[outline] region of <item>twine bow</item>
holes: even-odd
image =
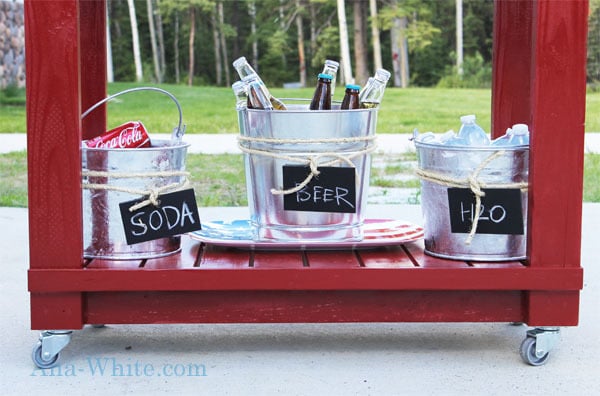
[[[183,181],[171,183],[167,185],[158,187],[154,186],[145,190],[122,187],[106,184],[82,182],[82,189],[113,191],[123,192],[135,195],[139,195],[147,198],[133,205],[129,209],[130,213],[134,211],[151,204],[158,207],[160,204],[159,196],[167,192],[173,192],[185,189],[190,185],[188,177],[191,173],[184,171],[168,171],[127,173],[127,172],[88,171],[87,171],[82,171],[82,177],[97,177],[121,179],[126,178],[144,178],[159,177],[163,178],[170,177],[183,176]]]
[[[370,153],[376,149],[376,136],[365,136],[344,138],[300,139],[281,139],[238,136],[238,146],[242,152],[249,154],[262,156],[284,160],[309,166],[310,171],[306,178],[300,183],[294,187],[285,190],[273,188],[269,191],[274,195],[285,195],[294,193],[299,191],[309,184],[312,179],[320,174],[319,166],[330,166],[342,163],[346,163],[351,167],[355,167],[351,159],[360,156]],[[353,143],[366,142],[367,146],[363,149],[343,155],[336,152],[323,152],[305,157],[294,156],[275,153],[271,151],[254,149],[248,147],[243,144],[247,142],[249,143],[294,144]],[[332,160],[321,162],[322,158],[334,158]]]

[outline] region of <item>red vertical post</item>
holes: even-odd
[[[529,227],[528,245],[531,266],[564,267],[578,267],[580,264],[585,112],[588,2],[584,0],[555,1],[541,0],[535,2],[533,23],[534,45],[531,80],[532,126],[530,162]]]
[[[508,128],[517,123],[531,124],[531,78],[531,61],[533,41],[532,33],[533,1],[495,1],[494,6],[493,74],[492,91],[492,134],[494,138],[503,135]]]
[[[28,173],[30,269],[79,268],[82,263],[82,243],[80,130],[79,9],[77,0],[43,1],[26,0],[25,5],[25,16],[27,63],[26,67]],[[80,293],[42,294],[31,290],[31,312],[32,328],[79,328],[82,323],[82,299]]]
[[[530,163],[529,227],[528,250],[531,267],[579,267],[580,263],[585,117],[587,32],[588,4],[586,0],[553,1],[540,0],[535,3],[533,23],[534,45],[531,79],[532,99],[532,127]],[[529,292],[527,299],[528,316],[527,321],[530,325],[578,324],[579,292]]]
[[[531,133],[530,145],[528,221],[528,254],[530,267],[580,267],[585,107],[586,53],[588,0],[517,0],[495,2],[494,51],[494,73],[492,107],[492,124],[495,137],[502,134],[506,128],[517,122],[525,122],[530,125]],[[527,323],[534,326],[553,325],[576,325],[578,320],[579,291],[526,292]]]
[[[80,64],[81,80],[81,106],[83,112],[96,103],[105,98],[107,93],[106,84],[107,69],[106,56],[106,0],[87,0],[79,3],[80,27],[80,40],[82,44],[80,48],[81,60]],[[106,106],[100,106],[82,120],[82,139],[88,139],[101,134],[106,131]]]

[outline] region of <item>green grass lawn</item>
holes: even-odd
[[[185,165],[191,174],[191,181],[200,207],[215,206],[247,206],[246,188],[244,173],[244,163],[241,154],[215,155],[189,154]],[[26,153],[22,151],[0,155],[0,206],[17,207],[27,207],[27,164]],[[388,188],[414,188],[419,186],[419,182],[414,175],[412,167],[405,164],[415,160],[415,153],[393,155],[385,160],[385,167],[371,167],[371,185]],[[600,202],[600,154],[585,154],[584,181],[584,202]]]
[[[459,127],[459,116],[468,113],[477,114],[480,125],[486,130],[490,130],[490,90],[442,89],[418,88],[400,89],[388,88],[378,116],[378,133],[409,133],[413,130],[441,132]],[[246,188],[244,178],[244,167],[241,155],[188,155],[187,166],[193,176],[192,181],[200,206],[234,206],[246,204]],[[161,85],[160,87],[172,93],[181,104],[188,133],[236,133],[238,129],[234,105],[235,99],[231,89],[211,87],[190,87],[179,85]],[[108,105],[108,126],[115,126],[127,121],[139,119],[144,122],[150,133],[170,133],[177,123],[178,115],[175,103],[168,97],[159,93],[146,91],[120,96]],[[24,152],[0,155],[0,206],[27,206],[26,157]],[[389,158],[383,168],[372,168],[371,185],[387,188],[413,188],[419,184],[416,179],[410,179],[412,169],[403,165],[407,158]],[[24,90],[17,90],[8,98],[0,96],[0,133],[25,132]],[[600,202],[600,154],[586,154],[585,159],[584,202]],[[588,93],[586,131],[600,132],[600,93]],[[272,88],[272,93],[279,98],[309,98],[312,94],[312,88],[292,89]],[[128,83],[109,84],[109,93],[116,93],[139,85]],[[336,99],[340,99],[342,88],[336,91]]]
[[[459,115],[476,114],[480,125],[486,130],[490,130],[491,98],[491,91],[487,89],[388,88],[381,106],[378,117],[377,133],[410,133],[415,127],[422,131],[443,132],[450,129],[459,129]],[[231,89],[224,87],[213,87],[174,85],[163,84],[159,86],[172,93],[182,105],[184,122],[187,126],[187,133],[236,133],[238,129],[234,106],[235,99]],[[177,123],[178,115],[174,102],[168,97],[159,93],[145,91],[131,93],[119,97],[108,104],[108,126],[116,126],[129,120],[141,120],[151,133],[170,133]],[[12,97],[10,101],[0,100],[0,133],[26,132],[24,100]],[[587,111],[586,132],[600,132],[600,93],[589,93],[587,97]],[[313,92],[313,88],[295,89],[271,88],[273,95],[282,98],[310,98]],[[111,83],[108,88],[110,94],[140,85],[129,83]],[[341,99],[343,89],[337,88],[335,99]],[[18,95],[25,96],[22,90]]]

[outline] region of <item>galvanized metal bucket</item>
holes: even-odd
[[[128,245],[126,241],[119,205],[124,202],[140,199],[143,195],[134,191],[158,191],[166,186],[175,185],[184,185],[186,181],[185,166],[188,144],[180,142],[184,130],[182,126],[181,107],[175,98],[167,92],[156,88],[146,88],[140,87],[113,95],[96,104],[81,116],[84,117],[101,104],[119,95],[133,91],[148,90],[166,93],[174,100],[179,110],[180,120],[171,140],[152,140],[152,146],[147,148],[123,149],[82,147],[82,173],[83,239],[84,257],[117,260],[156,258],[172,254],[180,250],[180,236],[174,236]]]
[[[327,240],[338,241],[361,240],[365,206],[368,192],[371,158],[370,154],[375,147],[375,133],[377,118],[377,109],[340,110],[338,106],[326,111],[310,111],[306,101],[285,99],[287,111],[270,111],[247,109],[238,109],[240,132],[239,146],[245,154],[245,168],[250,218],[255,230],[255,240]],[[285,210],[282,188],[283,167],[287,165],[303,165],[316,169],[321,166],[328,166],[352,168],[356,177],[356,207],[354,213]],[[307,179],[313,177],[307,169]]]
[[[527,222],[527,191],[529,151],[528,146],[475,148],[467,147],[455,147],[436,144],[429,144],[415,141],[418,161],[417,173],[421,178],[421,199],[424,222],[424,234],[425,252],[431,255],[444,258],[479,261],[497,261],[520,260],[526,258]],[[475,205],[462,207],[460,215],[471,221],[467,231],[453,232],[449,193],[451,188],[469,188],[475,197],[477,189],[516,189],[520,191],[520,202],[516,202],[517,210],[519,204],[522,217],[522,234],[509,234],[477,233],[477,223],[481,226],[482,222],[495,222],[504,221],[505,210],[500,204],[487,208]]]

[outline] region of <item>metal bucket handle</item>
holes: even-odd
[[[182,110],[179,102],[174,95],[167,91],[160,88],[152,87],[136,87],[119,92],[109,96],[103,99],[92,106],[88,109],[81,115],[81,119],[85,118],[91,112],[103,104],[117,97],[127,93],[138,91],[154,91],[165,94],[173,100],[177,107],[179,114],[179,122],[177,127],[173,129],[171,136],[171,142],[175,145],[181,143],[181,140],[185,132],[185,125],[182,125]]]

